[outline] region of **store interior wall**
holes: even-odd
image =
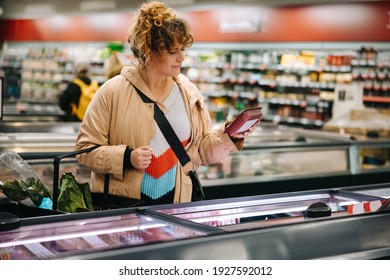
[[[101,0],[97,1],[85,0],[52,0],[48,1],[42,0],[0,0],[0,18],[33,18],[49,16],[54,14],[66,16],[105,13],[109,12],[112,13],[135,10],[145,1],[143,0]],[[318,4],[324,4],[341,3],[337,0],[262,0],[260,1],[252,0],[168,0],[161,1],[177,10],[182,9],[202,10],[212,7],[222,8],[228,6],[232,6],[239,8],[255,5],[264,6],[293,6],[307,4],[313,5]],[[342,3],[374,2],[385,1],[387,0],[343,0]]]
[[[263,6],[255,5],[243,7],[225,6],[216,8],[198,9],[179,9],[178,13],[190,23],[194,32],[196,42],[250,42],[331,41],[390,41],[390,1],[385,1],[366,2],[286,6]],[[108,41],[116,40],[126,42],[129,25],[134,18],[133,12],[127,12],[113,13],[97,13],[84,15],[68,16],[55,15],[29,19],[0,19],[0,42],[13,41]]]

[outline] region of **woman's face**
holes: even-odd
[[[158,73],[165,76],[172,77],[179,75],[181,70],[182,64],[185,58],[185,49],[180,45],[175,45],[172,49],[166,50],[160,53],[152,53],[152,57],[151,57],[154,67]]]

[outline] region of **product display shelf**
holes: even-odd
[[[66,43],[60,42],[56,43],[48,42],[6,42],[4,48],[2,63],[0,63],[0,69],[9,64],[9,61],[17,61],[19,71],[18,94],[14,96],[6,94],[6,102],[9,97],[16,98],[17,101],[29,104],[57,104],[59,95],[66,87],[69,82],[73,80],[74,76],[73,68],[77,61],[88,61],[91,66],[91,77],[101,85],[107,79],[105,75],[104,62],[99,56],[105,48],[105,43],[88,43],[84,44],[74,43]]]
[[[364,88],[364,105],[388,115],[389,109],[390,46],[386,43],[372,43],[367,47],[365,42],[357,43],[320,43],[238,44],[225,43],[221,44],[195,44],[188,51],[182,70],[191,80],[195,82],[205,96],[212,111],[221,112],[218,117],[223,119],[226,107],[241,110],[247,107],[261,105],[264,112],[264,119],[283,124],[320,128],[331,118],[335,88],[340,84],[350,84],[355,83]],[[106,80],[104,73],[104,62],[100,56],[107,43],[101,42],[87,44],[82,47],[76,43],[50,43],[6,42],[2,61],[18,61],[20,69],[19,99],[24,102],[56,102],[59,93],[72,78],[72,64],[78,59],[87,59],[91,62],[93,77],[101,83]]]
[[[71,214],[63,214],[34,218],[22,218],[13,222],[13,229],[0,230],[0,244],[2,255],[10,259],[168,259],[385,259],[389,257],[390,216],[387,208],[381,211],[353,212],[363,203],[368,203],[373,206],[380,202],[386,203],[386,199],[382,197],[329,188],[325,190],[284,194],[267,195],[178,204],[162,205]],[[375,185],[375,189],[389,189],[389,184]],[[370,189],[370,186],[363,186],[361,190]]]
[[[378,52],[372,49],[371,52],[361,52],[361,59],[354,60],[352,73],[354,82],[362,86],[363,88],[363,99],[364,103],[367,108],[374,108],[388,116],[390,115],[390,62],[390,51],[383,52],[385,51]],[[368,60],[363,58],[369,58]]]
[[[342,43],[328,49],[308,44],[306,49],[304,45],[297,49],[292,46],[288,46],[268,49],[260,44],[253,46],[243,45],[239,47],[230,47],[228,43],[223,49],[220,45],[210,49],[199,47],[193,47],[188,52],[188,58],[183,71],[190,79],[196,83],[206,97],[214,110],[224,111],[226,107],[231,107],[241,110],[249,106],[263,106],[264,118],[282,124],[293,124],[308,127],[322,127],[332,116],[332,111],[335,88],[341,84],[357,84],[364,88],[363,104],[368,107],[376,108],[386,115],[389,111],[388,104],[390,76],[390,46],[380,46],[380,50],[357,45],[344,48]]]

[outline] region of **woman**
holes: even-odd
[[[78,156],[79,162],[92,169],[91,184],[92,191],[102,192],[104,181],[104,174],[110,173],[110,193],[135,198],[142,198],[147,205],[157,204],[190,202],[191,198],[192,186],[188,171],[200,166],[219,162],[231,152],[241,150],[244,139],[254,128],[243,134],[230,137],[224,132],[226,125],[217,130],[211,130],[211,119],[203,98],[196,86],[180,73],[185,50],[193,44],[193,38],[186,22],[177,16],[173,10],[158,2],[143,3],[136,21],[129,36],[129,44],[134,55],[139,63],[123,68],[120,75],[114,77],[103,84],[89,106],[77,139],[77,150],[97,145],[102,146],[92,152]],[[143,102],[134,86],[158,105],[169,121],[191,159],[191,163],[181,166],[153,118],[155,104]]]

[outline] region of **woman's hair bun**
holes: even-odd
[[[141,6],[140,13],[141,17],[143,17],[150,25],[154,25],[155,26],[160,27],[163,25],[163,21],[166,19],[171,19],[176,17],[176,13],[170,8],[168,8],[165,4],[158,2],[149,2],[151,3],[146,3]]]

